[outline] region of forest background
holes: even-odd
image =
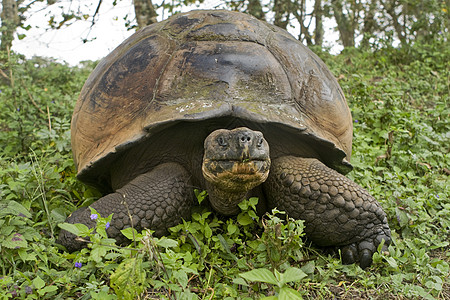
[[[98,218],[96,232],[88,232],[80,226],[76,230],[89,234],[93,244],[81,251],[70,254],[55,243],[61,224],[70,213],[78,207],[87,205],[100,196],[98,192],[76,180],[70,145],[70,119],[79,91],[97,62],[85,61],[74,67],[41,56],[29,59],[11,50],[13,39],[22,39],[31,25],[27,23],[28,12],[40,1],[3,0],[1,17],[0,68],[0,299],[160,299],[252,299],[266,296],[275,299],[313,298],[450,299],[449,266],[450,214],[449,97],[450,91],[449,2],[432,0],[371,0],[363,1],[329,0],[302,1],[276,0],[220,1],[220,7],[248,13],[288,30],[323,59],[337,78],[346,96],[354,118],[354,138],[352,162],[356,169],[349,176],[370,191],[384,207],[393,233],[393,242],[387,251],[374,254],[374,265],[364,271],[355,265],[342,266],[338,254],[328,254],[303,240],[303,223],[271,214],[258,219],[254,213],[255,198],[241,204],[242,212],[235,218],[223,219],[208,210],[202,201],[206,195],[198,190],[199,205],[192,214],[192,219],[174,228],[171,235],[160,239],[151,237],[149,232],[125,232],[135,241],[128,247],[118,247],[103,233],[109,216]],[[149,1],[135,0],[133,6],[135,14],[123,16],[127,28],[132,31],[155,22],[158,14],[167,16],[204,3],[190,0],[153,3]],[[32,25],[57,30],[80,21],[87,21],[95,27],[103,1],[99,0],[92,10],[83,11],[82,2],[71,2],[56,14],[48,14],[44,24]],[[328,53],[324,22],[334,21],[343,51],[336,56]],[[61,5],[60,1],[48,0],[47,6]]]

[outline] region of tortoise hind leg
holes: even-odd
[[[98,211],[101,216],[105,217],[113,213],[111,224],[107,232],[109,237],[115,238],[118,243],[126,242],[126,238],[119,231],[132,225],[129,215],[132,215],[133,227],[139,231],[148,228],[155,231],[155,236],[161,236],[167,233],[167,229],[182,222],[182,218],[186,219],[190,218],[190,209],[193,204],[193,196],[190,175],[181,165],[174,163],[166,163],[156,167],[150,172],[140,175],[114,193],[108,194],[95,202],[90,206]],[[78,210],[71,214],[65,222],[72,223],[81,223],[93,228],[95,221],[90,220],[90,209],[86,207]],[[74,251],[84,247],[83,243],[76,240],[76,236],[62,229],[58,242],[63,245],[70,251]]]
[[[372,256],[383,239],[388,245],[390,241],[390,231],[385,214],[378,202],[364,189],[349,179],[326,166],[316,159],[309,159],[290,156],[286,156],[274,160],[267,180],[264,184],[264,190],[270,206],[286,211],[290,217],[305,220],[305,230],[307,237],[319,246],[342,246],[342,258],[344,263],[351,263],[359,261],[362,268],[368,267],[372,262]]]

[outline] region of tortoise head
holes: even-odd
[[[270,167],[269,146],[262,133],[258,131],[254,131],[244,127],[240,127],[232,130],[220,129],[213,132],[205,139],[204,146],[204,154],[202,168],[203,175],[209,185],[210,202],[215,209],[224,214],[230,214],[229,208],[234,210],[242,199],[239,195],[245,195],[249,191],[262,183],[267,179]],[[215,197],[211,195],[210,189],[213,189],[215,195],[221,194],[221,197]]]

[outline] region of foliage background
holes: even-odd
[[[45,1],[23,0],[2,0],[0,50],[11,49],[11,44],[14,39],[13,49],[21,49],[25,55],[30,53],[26,46],[47,56],[50,50],[53,55],[64,58],[73,62],[75,57],[80,57],[80,53],[86,52],[92,55],[98,52],[98,48],[105,49],[113,47],[128,35],[127,30],[132,31],[178,12],[201,8],[214,9],[220,8],[244,12],[286,29],[308,46],[332,47],[338,49],[357,46],[367,48],[377,47],[380,41],[403,46],[410,45],[417,41],[429,42],[449,32],[450,23],[449,0],[284,0],[123,0],[117,1],[49,0]],[[96,45],[96,51],[91,50],[92,45]],[[48,48],[43,53],[41,47]],[[63,55],[70,51],[73,55]],[[118,40],[114,36],[122,36]],[[61,40],[67,41],[66,46]],[[96,30],[103,27],[103,31]]]
[[[330,55],[318,45],[311,47],[327,64],[338,79],[352,110],[354,121],[354,138],[352,162],[356,169],[348,175],[370,191],[380,202],[387,213],[394,240],[388,252],[374,254],[374,265],[365,271],[354,265],[341,265],[339,256],[317,248],[302,239],[302,223],[269,215],[257,219],[253,209],[255,199],[242,204],[242,213],[231,219],[222,219],[210,212],[204,202],[195,210],[190,221],[177,226],[169,237],[154,239],[147,233],[125,232],[136,241],[126,248],[114,246],[104,233],[108,218],[98,218],[98,233],[90,233],[93,243],[90,248],[70,254],[55,243],[61,225],[70,212],[97,199],[100,193],[76,181],[70,146],[70,121],[72,110],[81,87],[96,63],[87,61],[75,68],[43,58],[26,59],[20,55],[7,50],[0,52],[2,76],[0,97],[0,299],[147,299],[151,298],[184,299],[252,299],[264,296],[281,297],[283,293],[305,298],[450,299],[449,267],[450,191],[449,173],[450,51],[447,35],[441,32],[432,39],[415,41],[393,49],[390,40],[382,39],[368,47],[348,47],[339,55]],[[283,274],[295,274],[293,282],[283,280]],[[247,272],[259,269],[258,276],[251,277]],[[275,280],[261,276],[268,272],[274,276]],[[200,203],[205,194],[198,194]]]

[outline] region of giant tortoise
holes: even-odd
[[[239,213],[238,203],[248,197],[257,196],[266,209],[276,207],[287,212],[290,217],[305,220],[307,238],[319,246],[337,246],[341,248],[344,263],[359,262],[362,267],[370,266],[374,252],[382,241],[390,243],[390,231],[385,213],[378,202],[364,189],[343,175],[351,170],[352,117],[342,91],[333,75],[321,60],[286,31],[242,13],[223,11],[192,11],[149,26],[136,32],[99,63],[84,85],[74,111],[72,122],[72,147],[79,180],[98,188],[107,195],[90,205],[104,216],[114,213],[108,235],[122,241],[120,230],[130,226],[130,213],[135,229],[151,228],[159,236],[164,235],[169,228],[188,218],[194,202],[193,188],[206,189],[213,209],[224,216]],[[89,208],[81,208],[68,217],[68,222],[92,225]],[[62,230],[59,241],[71,251],[83,246],[72,234]]]

